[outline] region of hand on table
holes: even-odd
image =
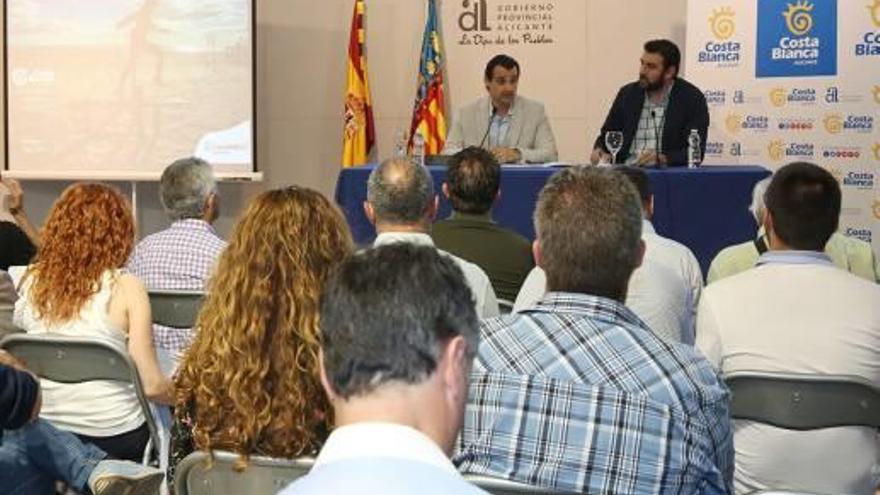
[[[498,162],[502,164],[507,163],[516,163],[521,161],[522,157],[521,153],[517,148],[501,147],[491,148],[490,151],[495,157]]]

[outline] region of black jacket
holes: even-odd
[[[0,365],[0,430],[9,429],[17,429],[25,425],[30,419],[38,396],[39,384],[29,373],[19,371],[4,365]]]
[[[660,145],[661,153],[666,154],[668,166],[684,166],[687,162],[688,136],[691,129],[697,129],[701,138],[701,157],[705,152],[709,115],[705,96],[699,88],[681,78],[676,78],[670,93]],[[620,130],[624,135],[624,143],[617,157],[617,163],[624,163],[628,157],[630,148],[635,136],[645,99],[645,92],[636,81],[622,87],[617,95],[602,127],[601,133],[593,146],[608,151],[603,142],[606,131]]]

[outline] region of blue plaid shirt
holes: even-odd
[[[483,321],[482,339],[471,377],[470,395],[455,461],[461,471],[495,476],[558,490],[601,494],[690,493],[730,493],[734,459],[728,393],[707,361],[690,346],[662,342],[625,306],[613,300],[580,294],[550,292],[531,309]]]

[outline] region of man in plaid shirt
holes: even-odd
[[[632,271],[639,265],[645,250],[641,237],[641,213],[637,192],[622,174],[591,168],[571,168],[555,174],[540,194],[535,216],[537,239],[533,247],[535,259],[547,274],[547,294],[535,305],[520,312],[483,321],[482,339],[471,377],[470,394],[456,461],[461,471],[505,478],[556,490],[601,494],[688,493],[730,493],[734,459],[728,393],[707,361],[690,346],[665,343],[622,303]]]
[[[159,185],[160,200],[166,212],[173,222],[169,228],[146,237],[136,246],[127,266],[128,270],[142,280],[148,290],[204,290],[215,263],[226,244],[217,234],[211,225],[219,214],[219,205],[214,176],[210,165],[203,160],[193,157],[176,160],[164,170]],[[191,341],[191,329],[179,329],[154,324],[153,331],[154,344],[161,353],[166,352],[175,363]]]

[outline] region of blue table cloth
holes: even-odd
[[[654,216],[652,221],[658,233],[687,245],[696,255],[705,274],[713,257],[724,247],[753,238],[757,227],[748,209],[754,184],[771,173],[766,169],[756,166],[708,166],[695,169],[680,168],[658,169],[646,169],[654,196]],[[493,217],[498,223],[514,230],[530,239],[534,239],[532,216],[539,191],[556,170],[552,168],[515,166],[502,168],[501,186],[502,196],[493,209]],[[350,226],[355,240],[359,244],[369,244],[375,236],[375,231],[365,215],[362,206],[366,198],[366,180],[375,166],[365,166],[341,170],[338,178],[335,196],[336,202],[343,210]],[[445,167],[429,167],[434,180],[435,191],[441,198],[438,219],[446,218],[452,210],[449,202],[442,196],[441,185],[445,178]]]

